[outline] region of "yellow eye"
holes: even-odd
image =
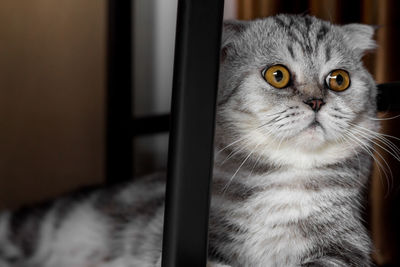
[[[290,80],[290,74],[288,70],[285,66],[281,65],[274,65],[263,71],[263,75],[265,80],[271,85],[276,88],[280,89],[285,87],[289,84]]]
[[[338,69],[331,72],[326,78],[326,83],[331,90],[338,91],[338,92],[346,90],[350,85],[350,77],[347,71]]]

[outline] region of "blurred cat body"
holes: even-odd
[[[212,192],[209,234],[209,252],[210,266],[290,267],[295,266],[371,266],[370,255],[372,247],[368,234],[362,223],[362,206],[372,162],[371,152],[374,134],[379,127],[376,117],[376,86],[371,76],[363,66],[361,59],[365,52],[375,47],[372,27],[359,24],[337,26],[310,16],[279,15],[253,21],[231,21],[225,23],[223,33],[215,141],[216,153]],[[163,174],[156,174],[131,183],[64,198],[44,206],[13,213],[2,213],[0,221],[0,267],[68,267],[99,266],[103,267],[136,266],[160,266],[165,183]],[[343,91],[331,90],[328,79],[334,70],[341,70],[349,75],[351,82]],[[265,74],[272,66],[280,66],[285,74],[275,71],[274,75],[290,75],[288,82],[282,89],[272,86]]]

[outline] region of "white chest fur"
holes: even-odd
[[[309,242],[301,232],[298,227],[299,221],[305,220],[311,211],[311,197],[303,192],[281,188],[275,190],[271,190],[267,193],[258,196],[243,205],[241,212],[249,213],[247,218],[241,222],[248,232],[248,239],[244,241],[242,248],[242,252],[248,256],[244,258],[252,263],[245,266],[295,266],[295,264],[308,247]]]
[[[231,253],[236,262],[233,266],[243,266],[266,267],[297,266],[300,259],[310,246],[310,241],[305,237],[298,224],[306,220],[309,215],[318,208],[314,196],[315,192],[309,192],[298,186],[279,182],[278,186],[266,186],[266,189],[241,202],[222,200],[226,216],[229,216],[228,220],[241,229],[243,229],[244,234],[236,240],[237,245],[233,246],[235,252]],[[279,177],[263,177],[267,180],[279,180]]]

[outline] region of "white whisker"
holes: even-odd
[[[400,117],[400,115],[396,115],[396,116],[385,118],[381,118],[367,117],[371,120],[380,121],[383,121],[395,119],[399,117]]]
[[[357,132],[359,134],[368,139],[371,139],[371,142],[375,145],[379,147],[391,155],[397,160],[400,161],[400,157],[398,148],[393,145],[392,143],[387,142],[387,140],[383,139],[379,139],[379,136],[376,136],[366,133],[355,128],[352,129]],[[378,143],[374,141],[374,137],[375,138],[383,143],[393,150],[391,151]]]
[[[371,146],[361,139],[360,139],[354,134],[349,131],[348,131],[344,133],[347,136],[352,140],[361,145],[361,148],[369,154],[374,160],[374,161],[377,165],[382,184],[383,186],[382,173],[383,171],[383,173],[387,182],[388,187],[387,188],[387,194],[390,190],[391,186],[389,186],[393,183],[389,182],[393,179],[393,174],[391,170],[389,165],[382,155]],[[383,166],[381,162],[383,162],[384,163],[386,167]],[[377,156],[382,160],[379,160],[376,156]],[[390,175],[388,175],[387,170],[388,170]],[[374,154],[373,152],[375,152],[375,155]]]
[[[226,191],[233,180],[241,168],[249,158],[254,152],[261,143],[261,142],[256,145],[256,146],[247,156],[242,162],[237,169],[228,182],[224,187],[222,190],[223,194]]]

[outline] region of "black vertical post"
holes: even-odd
[[[223,0],[179,0],[178,5],[178,13],[175,52],[172,105],[171,132],[170,136],[166,202],[164,230],[162,267],[202,267],[206,266],[208,221],[210,197],[209,193],[213,162],[213,144],[215,113],[219,66],[220,43],[223,11]]]
[[[132,22],[131,17],[132,7],[131,0],[108,0],[108,59],[107,102],[107,121],[106,144],[106,178],[108,183],[112,183],[125,180],[130,179],[132,175],[133,149],[133,143],[131,130],[132,112],[132,77],[132,42],[131,38],[132,34]]]

